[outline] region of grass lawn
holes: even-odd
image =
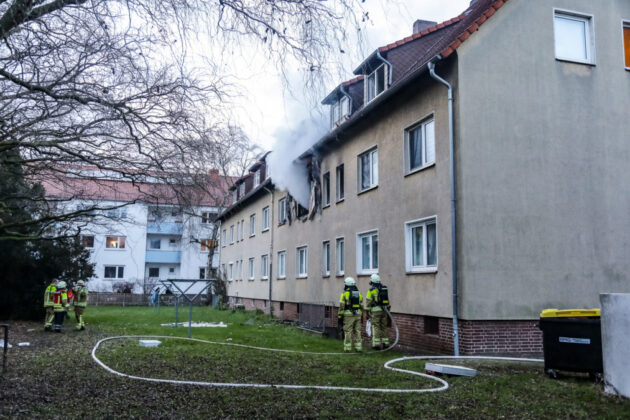
[[[324,417],[369,418],[630,418],[630,401],[604,394],[601,385],[590,382],[585,376],[575,375],[552,381],[546,377],[540,364],[483,361],[447,362],[477,368],[478,376],[474,378],[447,378],[451,388],[445,392],[424,394],[392,394],[339,391],[207,387],[145,382],[116,376],[99,367],[89,355],[97,341],[108,336],[141,335],[187,336],[187,327],[161,327],[160,323],[174,322],[174,307],[162,307],[159,314],[150,308],[126,307],[89,307],[86,313],[87,331],[73,332],[74,321],[66,323],[64,334],[45,333],[39,323],[11,322],[10,343],[30,341],[31,347],[13,347],[8,354],[8,370],[0,378],[0,417],[19,418],[307,418]],[[391,388],[434,388],[438,382],[383,369],[384,362],[404,355],[397,352],[373,353],[366,351],[360,355],[312,355],[272,352],[221,345],[166,339],[156,348],[140,347],[136,338],[105,341],[97,351],[98,357],[113,369],[132,375],[156,378],[211,382],[316,385]],[[341,351],[342,343],[274,322],[264,315],[251,312],[217,311],[203,306],[193,309],[193,321],[224,321],[228,328],[193,328],[193,337],[217,342],[245,344],[263,347],[318,352]],[[394,366],[424,372],[424,361],[408,360]],[[180,321],[187,319],[188,308],[181,308]]]

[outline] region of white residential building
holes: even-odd
[[[62,198],[61,205],[66,212],[93,208],[104,209],[92,211],[86,219],[73,222],[80,235],[83,246],[91,250],[92,260],[95,264],[95,275],[88,283],[88,290],[102,292],[128,292],[137,293],[148,292],[165,279],[198,279],[207,277],[208,258],[213,228],[212,220],[219,210],[207,198],[199,201],[198,205],[189,205],[184,208],[167,202],[162,195],[158,201],[152,193],[156,187],[164,187],[154,182],[141,184],[109,179],[96,181],[76,178],[65,184],[46,184],[47,195]],[[218,268],[218,251],[211,263]]]

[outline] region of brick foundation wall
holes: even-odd
[[[537,325],[538,321],[460,321],[460,353],[465,354],[542,354],[542,332]]]
[[[473,321],[459,320],[460,346],[460,355],[542,355],[542,333],[537,326],[537,321]],[[399,330],[399,345],[405,349],[420,353],[441,354],[453,354],[453,336],[452,319],[448,318],[427,317],[420,315],[416,315],[393,313],[394,318]],[[292,320],[299,320],[298,303],[273,301],[273,315],[281,319]],[[242,304],[245,310],[252,310],[259,309],[269,314],[269,306],[267,300],[230,297],[231,305]],[[326,320],[326,327],[336,327],[338,307],[330,307],[330,311]],[[390,327],[390,341],[395,339],[395,330]],[[365,339],[365,325],[362,330]]]

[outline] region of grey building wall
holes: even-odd
[[[630,292],[630,185],[629,179],[630,145],[630,72],[623,67],[622,19],[630,20],[630,3],[626,0],[514,0],[508,2],[458,49],[459,86],[456,91],[458,227],[461,295],[461,316],[466,319],[529,319],[537,317],[541,309],[559,307],[599,307],[599,292]],[[553,16],[554,7],[593,15],[596,62],[592,65],[568,63],[555,59]]]

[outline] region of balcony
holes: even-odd
[[[154,234],[177,235],[182,235],[183,229],[182,223],[168,222],[147,222],[147,234]]]
[[[146,263],[175,263],[179,264],[181,261],[181,251],[173,251],[151,250],[147,250],[145,260]]]

